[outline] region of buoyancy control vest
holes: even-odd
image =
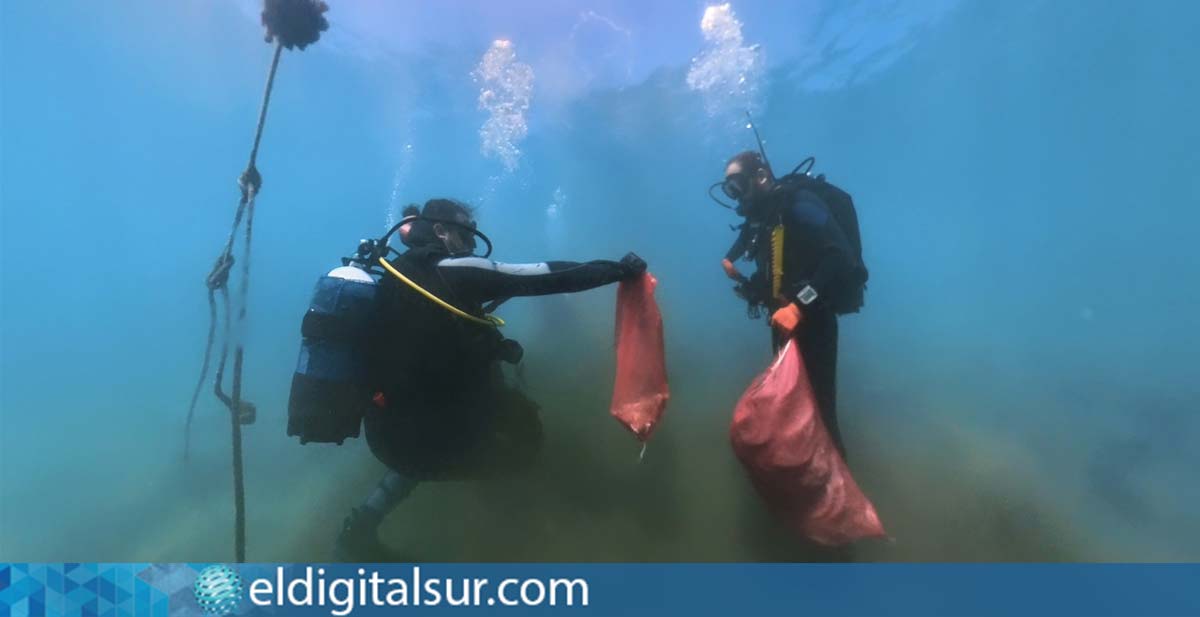
[[[430,248],[414,248],[390,261],[390,265],[418,286],[474,319],[465,318],[433,302],[396,277],[386,275],[380,279],[380,307],[383,317],[379,322],[374,354],[375,379],[380,390],[391,399],[400,390],[420,389],[425,390],[453,389],[462,383],[478,378],[497,358],[496,347],[503,338],[496,327],[478,323],[485,315],[481,305],[467,305],[439,274],[437,263],[446,253]]]
[[[813,176],[805,172],[793,172],[777,180],[780,190],[792,195],[801,190],[809,191],[818,197],[820,201],[830,212],[845,235],[851,251],[851,257],[854,262],[854,269],[828,293],[828,301],[835,314],[858,313],[864,304],[865,289],[869,274],[862,257],[862,247],[861,236],[857,214],[851,195],[837,186],[827,181],[824,174]]]
[[[446,254],[431,246],[414,248],[385,263],[383,272],[371,268],[372,259],[381,259],[373,244],[364,241],[357,255],[319,279],[301,326],[301,349],[289,396],[288,435],[299,437],[302,443],[342,443],[347,437],[358,437],[363,417],[371,405],[383,407],[417,391],[454,391],[481,378],[497,359],[516,363],[521,357],[520,345],[501,336],[495,326],[502,321],[486,319],[481,306],[454,306],[455,295],[437,271],[437,262]]]

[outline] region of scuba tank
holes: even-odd
[[[368,271],[358,266],[361,262],[347,259],[342,267],[335,268],[317,281],[310,306],[302,321],[302,343],[289,397],[287,435],[299,437],[302,444],[312,442],[341,444],[347,437],[359,437],[361,422],[372,392],[369,382],[369,341],[377,310],[377,283]]]

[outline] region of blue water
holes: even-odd
[[[1200,221],[1200,71],[1200,5],[1185,0],[981,2],[735,2],[744,40],[724,48],[703,37],[704,3],[606,1],[439,4],[426,8],[334,1],[327,36],[306,51],[283,54],[259,160],[265,183],[257,208],[246,345],[247,396],[259,405],[258,423],[245,431],[249,559],[258,561],[326,559],[340,520],[384,471],[361,442],[303,447],[284,436],[285,402],[312,282],[365,237],[380,233],[405,203],[444,195],[472,202],[502,261],[614,258],[635,249],[659,278],[673,396],[667,417],[640,464],[635,441],[606,415],[612,372],[613,289],[508,303],[501,312],[528,351],[522,379],[542,409],[549,436],[545,467],[501,483],[424,485],[384,526],[383,539],[405,560],[750,560],[810,558],[763,512],[726,444],[731,405],[770,358],[765,324],[747,319],[718,266],[736,220],[704,196],[728,156],[755,143],[739,114],[750,106],[779,169],[815,154],[817,168],[856,197],[871,279],[865,311],[842,321],[840,396],[852,466],[895,540],[860,550],[857,558],[887,560],[1200,560],[1200,379],[1200,262],[1193,237]],[[228,421],[209,395],[198,409],[191,462],[181,460],[183,421],[207,332],[204,278],[228,233],[270,54],[250,0],[169,3],[136,1],[2,4],[0,371],[0,560],[230,560],[232,553]],[[509,158],[486,148],[480,59],[503,37],[533,76],[528,100],[515,88],[522,131],[500,131]],[[730,92],[688,83],[706,52],[726,69],[749,57],[747,87]]]

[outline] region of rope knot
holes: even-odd
[[[262,178],[255,165],[251,164],[247,168],[239,177],[238,184],[244,195],[252,193],[257,194],[262,186]]]
[[[218,257],[211,271],[206,280],[206,285],[210,291],[223,288],[227,285],[230,271],[234,263],[234,257],[228,253],[224,253]]]

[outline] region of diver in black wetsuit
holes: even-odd
[[[750,303],[752,314],[764,308],[771,312],[772,340],[776,351],[792,336],[798,340],[821,415],[838,450],[845,456],[845,448],[837,418],[836,375],[839,313],[858,311],[866,278],[858,239],[857,216],[852,216],[853,230],[848,234],[831,208],[818,192],[829,189],[823,178],[792,174],[778,181],[759,152],[747,151],[734,156],[727,164],[722,188],[727,196],[738,201],[737,213],[745,218],[738,237],[722,263],[727,275],[739,283],[734,290]],[[755,261],[758,270],[749,278],[740,275],[733,263],[743,257]],[[851,213],[854,207],[845,196]],[[777,273],[776,262],[782,265]]]
[[[388,263],[416,286],[388,275],[380,280],[380,324],[373,341],[372,364],[378,391],[364,418],[367,442],[377,458],[391,469],[368,499],[347,518],[335,549],[340,559],[363,559],[379,552],[377,530],[381,521],[423,481],[468,479],[486,471],[504,470],[528,464],[539,451],[542,433],[537,406],[517,390],[505,385],[499,362],[518,363],[522,351],[516,342],[504,338],[484,317],[501,302],[512,297],[579,292],[640,275],[646,268],[645,262],[631,252],[620,261],[556,262],[505,264],[474,256],[474,222],[469,207],[450,199],[429,200],[404,235],[409,250]],[[464,312],[463,316],[423,295],[416,287]]]

